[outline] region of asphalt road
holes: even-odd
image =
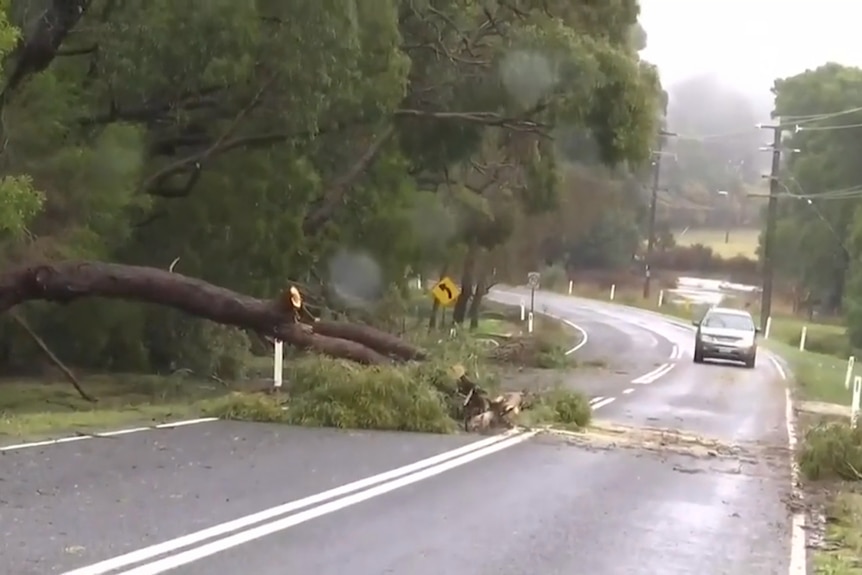
[[[474,575],[538,574],[790,574],[789,463],[782,449],[786,445],[783,384],[768,357],[761,357],[756,370],[691,362],[691,332],[648,313],[541,293],[541,305],[588,330],[589,339],[582,353],[618,352],[635,368],[659,371],[657,378],[633,374],[607,376],[595,416],[631,425],[679,428],[742,444],[735,453],[698,457],[668,450],[586,449],[552,436],[480,438],[315,430],[221,422],[0,453],[0,550],[5,572],[15,575],[155,575],[163,572],[182,575],[303,573],[376,575],[388,573]],[[432,461],[314,497],[339,486],[461,447]]]

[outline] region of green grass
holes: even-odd
[[[689,246],[700,244],[712,249],[715,254],[725,258],[730,258],[740,255],[750,258],[755,258],[758,245],[760,229],[738,228],[730,230],[729,241],[725,244],[725,229],[696,229],[680,230],[674,232],[674,236],[678,245]]]
[[[798,349],[803,328],[807,328],[805,351],[821,354],[830,355],[846,360],[853,352],[847,336],[845,327],[837,324],[827,323],[808,322],[802,318],[774,316],[771,323],[770,339]]]
[[[510,335],[516,333],[520,330],[521,327],[511,321],[504,319],[490,317],[492,318],[484,318],[480,319],[478,328],[475,332],[479,335]]]
[[[129,425],[151,425],[173,420],[200,417],[202,401],[226,394],[226,388],[219,383],[174,377],[118,375],[114,376],[96,376],[83,378],[82,385],[88,393],[99,399],[95,404],[82,400],[69,383],[62,381],[0,380],[0,444],[9,444],[17,441],[39,439],[70,432],[89,433]]]
[[[853,492],[845,492],[837,495],[827,511],[827,522],[826,534],[827,544],[824,549],[816,551],[814,555],[814,566],[816,575],[862,575],[862,494]]]
[[[800,351],[796,348],[772,339],[763,342],[765,346],[786,359],[790,366],[800,399],[807,401],[817,401],[849,405],[852,391],[845,389],[844,384],[847,362],[834,356],[809,352]],[[854,375],[862,375],[862,370],[857,368]]]

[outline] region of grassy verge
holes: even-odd
[[[826,523],[821,544],[813,546],[814,573],[826,575],[862,575],[862,497],[859,486],[862,479],[862,428],[852,428],[848,418],[851,392],[843,388],[847,362],[830,355],[799,351],[797,347],[773,340],[767,343],[769,348],[783,357],[791,367],[793,383],[797,397],[801,400],[797,403],[800,413],[798,424],[802,439],[796,456],[809,498],[824,505]],[[835,405],[845,409],[823,409]]]
[[[6,444],[25,439],[40,439],[70,432],[86,433],[129,425],[152,425],[168,421],[198,417],[202,412],[202,402],[225,394],[227,390],[223,385],[209,381],[193,380],[181,377],[162,377],[142,375],[87,376],[83,382],[88,392],[100,399],[95,405],[83,400],[66,381],[0,381],[0,443]]]
[[[862,492],[846,491],[838,494],[829,505],[826,513],[827,523],[824,548],[817,551],[814,556],[815,573],[819,575],[862,575]]]
[[[847,361],[834,356],[804,351],[780,341],[771,340],[762,340],[763,345],[786,360],[791,369],[796,395],[801,401],[831,403],[849,406],[852,393],[844,385],[847,366]],[[856,375],[862,374],[859,369],[855,369]]]
[[[431,359],[425,362],[366,368],[348,362],[291,352],[285,358],[283,394],[264,393],[267,378],[271,378],[272,360],[268,357],[255,358],[249,381],[225,384],[177,376],[95,376],[82,378],[84,387],[100,401],[93,405],[79,398],[70,385],[62,381],[0,381],[0,445],[73,433],[89,433],[127,426],[149,425],[202,416],[303,425],[447,433],[457,430],[463,401],[457,394],[453,368],[460,365],[481,387],[494,394],[507,370],[526,368],[568,369],[576,364],[565,352],[577,343],[580,333],[550,318],[537,317],[534,335],[523,334],[518,309],[491,304],[475,334],[465,331],[452,338],[442,332],[428,333],[425,328],[406,335],[430,351]],[[578,393],[555,390],[534,400],[535,411],[524,418],[568,425],[586,425],[590,411],[586,397]]]

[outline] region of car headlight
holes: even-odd
[[[714,337],[705,335],[701,335],[701,341],[705,343],[717,343],[717,341]]]

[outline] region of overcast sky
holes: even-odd
[[[862,19],[862,0],[641,0],[641,22],[648,35],[648,44],[641,56],[659,67],[663,85],[668,87],[690,76],[713,75],[723,83],[757,97],[768,97],[774,79],[796,74],[830,61],[862,67],[862,42],[858,36]]]

